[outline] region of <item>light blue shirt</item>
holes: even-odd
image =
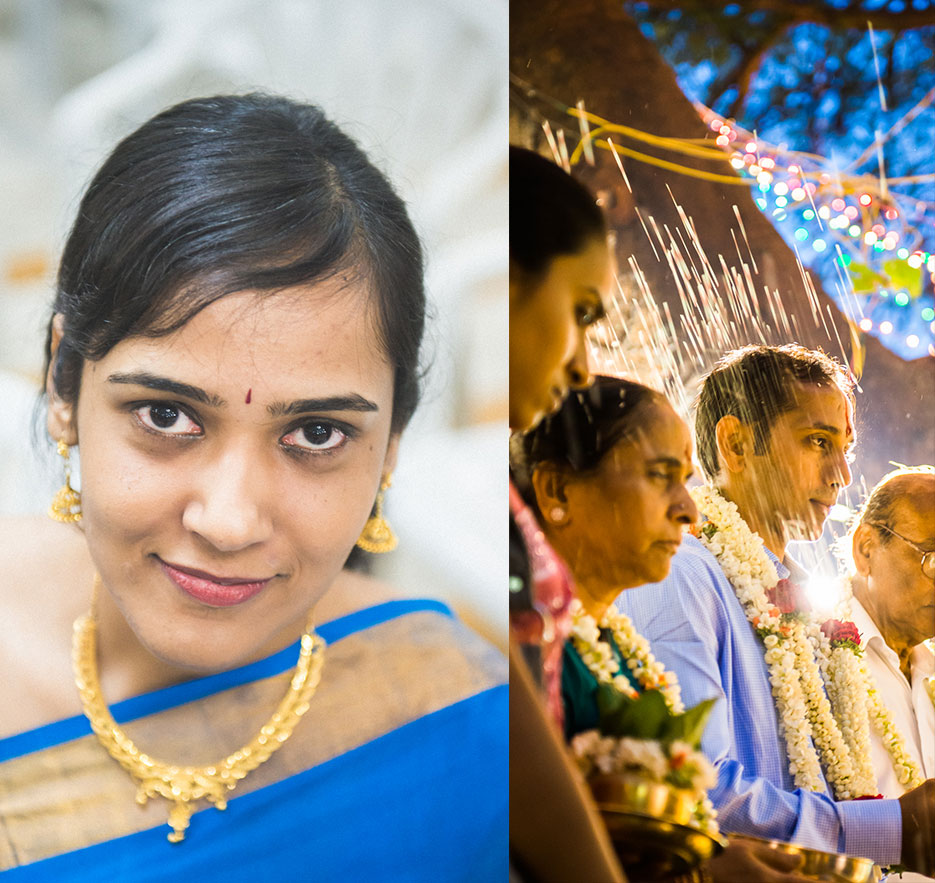
[[[763,648],[715,557],[695,538],[687,535],[672,562],[671,574],[662,582],[624,591],[614,605],[631,618],[637,630],[649,640],[654,656],[677,675],[686,708],[715,695],[725,700],[716,703],[702,741],[702,750],[716,766],[719,781],[708,794],[718,813],[718,821],[724,831],[792,842],[809,848],[870,858],[883,865],[900,861],[902,826],[900,804],[895,800],[834,801],[829,794],[796,789],[788,769],[788,760],[769,681]],[[781,579],[789,576],[789,570],[767,549]]]

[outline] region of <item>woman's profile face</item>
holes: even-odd
[[[226,669],[280,647],[336,577],[368,517],[384,470],[394,465],[397,438],[390,435],[394,374],[373,331],[366,283],[331,280],[275,294],[240,293],[220,298],[167,337],[124,339],[99,361],[85,363],[74,421],[68,407],[53,401],[48,424],[54,438],[75,429],[81,455],[83,530],[104,586],[143,645],[163,661],[199,670]]]
[[[603,315],[603,299],[611,289],[612,269],[608,246],[603,238],[592,238],[579,253],[554,257],[543,276],[533,284],[511,281],[510,330],[510,424],[513,429],[527,430],[559,407],[570,387],[585,385],[589,376],[585,347],[586,328]]]
[[[568,473],[564,488],[566,498],[567,522],[559,531],[560,552],[579,579],[594,568],[622,589],[660,581],[668,575],[672,558],[681,542],[683,528],[697,519],[697,509],[686,488],[686,483],[692,473],[692,440],[687,425],[666,402],[657,400],[643,406],[633,417],[639,428],[608,451],[595,470],[585,473]]]

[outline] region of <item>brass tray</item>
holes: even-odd
[[[688,872],[724,849],[727,842],[692,825],[692,816],[696,800],[691,792],[633,776],[621,775],[598,775],[589,779],[589,784],[619,859],[630,879],[634,881],[653,881]]]
[[[803,856],[803,863],[796,869],[797,873],[823,883],[875,883],[881,878],[881,871],[872,859],[856,857],[825,852],[779,841],[767,840],[746,835],[731,835],[731,839],[743,839],[758,842],[785,854]]]

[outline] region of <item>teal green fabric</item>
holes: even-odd
[[[570,741],[576,734],[598,727],[597,691],[598,683],[569,639],[564,645],[562,663],[562,692],[564,716],[564,731],[566,740]],[[610,629],[601,629],[601,638],[609,644],[622,671],[637,691],[643,691],[633,677],[613,639]]]

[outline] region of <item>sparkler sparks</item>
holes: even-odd
[[[869,37],[873,54],[874,64],[881,107],[884,112],[888,110],[887,106],[885,92],[883,87],[878,56],[875,41],[872,23],[868,20],[867,24],[868,26]]]
[[[658,302],[635,254],[627,258],[627,272],[619,277],[607,311],[607,320],[598,324],[589,336],[591,362],[597,371],[629,376],[663,391],[683,415],[687,415],[697,379],[709,368],[713,355],[757,341],[765,344],[781,337],[787,340],[801,339],[797,316],[785,307],[780,292],[763,283],[738,207],[733,206],[749,260],[745,260],[736,233],[732,232],[739,267],[718,253],[713,263],[702,245],[693,220],[670,192],[679,220],[674,230],[635,210],[656,260],[664,259],[674,282],[681,310],[677,323],[667,302]],[[832,352],[835,344],[842,363],[851,364],[847,349],[837,328],[830,304],[822,305],[815,283],[796,252],[796,261],[814,326],[823,330]],[[855,318],[860,311],[851,291]]]

